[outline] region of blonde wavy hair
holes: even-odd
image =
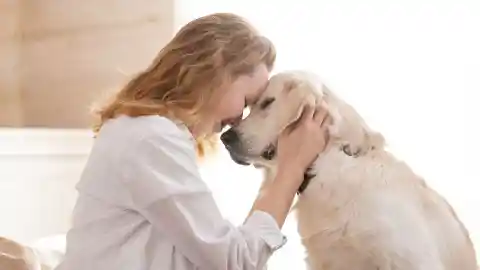
[[[93,111],[96,118],[93,128],[94,133],[97,134],[105,122],[120,115],[127,115],[132,117],[150,115],[160,115],[180,121],[188,127],[193,126],[201,120],[203,113],[211,102],[215,92],[232,82],[241,75],[251,75],[258,65],[265,64],[271,72],[276,58],[275,48],[271,41],[258,33],[254,27],[242,17],[231,13],[215,13],[195,19],[184,26],[179,30],[170,42],[163,47],[148,68],[138,74],[131,80],[105,104]],[[211,134],[197,139],[197,151],[200,157],[205,154],[205,150],[215,145],[217,139]]]

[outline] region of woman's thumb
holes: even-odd
[[[308,105],[305,105],[302,109],[301,115],[299,116],[300,117],[288,125],[285,129],[286,132],[289,133],[295,129],[299,124],[306,121],[310,118],[310,119],[313,118],[315,111],[315,110],[312,106]]]

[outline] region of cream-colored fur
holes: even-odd
[[[307,252],[307,260],[311,269],[320,270],[477,270],[477,264],[474,249],[468,233],[448,203],[432,189],[402,161],[386,150],[383,135],[370,129],[358,113],[323,85],[315,75],[302,72],[292,71],[277,74],[272,77],[265,92],[257,103],[251,109],[250,115],[235,128],[240,142],[233,147],[227,147],[232,154],[274,172],[276,168],[275,160],[264,160],[260,155],[271,142],[275,143],[279,133],[289,124],[297,119],[305,104],[319,104],[322,99],[327,103],[334,120],[331,129],[331,139],[327,148],[312,165],[312,172],[316,175],[305,190],[299,197],[295,208],[298,219],[298,229]],[[270,104],[265,106],[268,99]]]

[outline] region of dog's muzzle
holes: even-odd
[[[230,151],[230,156],[232,160],[236,163],[240,165],[247,166],[251,165],[251,163],[250,163],[244,159],[238,156],[231,152]]]
[[[244,166],[250,165],[250,162],[249,162],[239,154],[237,149],[239,149],[240,139],[237,133],[234,129],[230,129],[226,131],[219,137],[227,150],[228,151],[231,158],[234,162],[240,165],[246,165]]]

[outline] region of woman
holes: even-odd
[[[63,262],[57,269],[63,270],[204,269],[262,269],[271,254],[285,243],[281,229],[306,168],[325,146],[324,111],[315,113],[310,108],[297,127],[281,135],[278,147],[278,157],[281,169],[275,179],[275,185],[263,187],[253,205],[251,213],[242,226],[234,226],[222,217],[209,190],[199,175],[196,157],[225,125],[233,124],[241,118],[244,107],[254,102],[263,91],[275,59],[274,47],[270,41],[256,32],[251,25],[236,15],[221,13],[199,18],[185,25],[161,51],[150,67],[136,77],[107,104],[97,112],[100,117],[94,146],[77,188],[79,195],[73,217],[73,226],[68,233],[66,255]]]

